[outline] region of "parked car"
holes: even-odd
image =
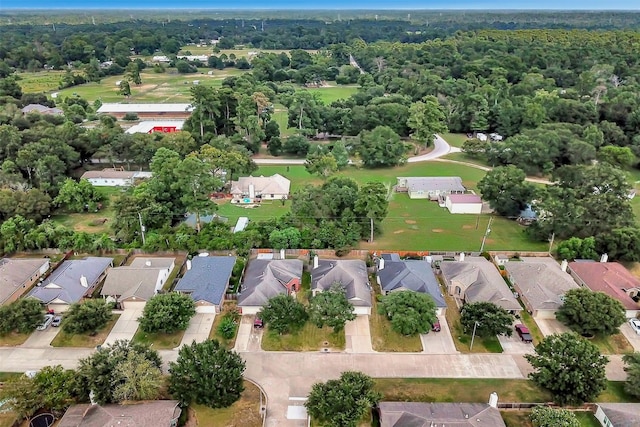
[[[531,343],[533,340],[531,335],[530,332],[527,327],[521,324],[517,324],[516,326],[515,324],[515,329],[521,340],[527,343]]]
[[[634,318],[633,318],[629,320],[629,323],[632,329],[638,334],[640,334],[640,319]]]
[[[436,320],[435,323],[432,324],[432,331],[436,332],[440,332],[441,330],[441,326],[439,320]]]
[[[51,314],[45,314],[43,322],[39,325],[38,325],[36,329],[40,331],[42,331],[46,330],[48,326],[52,323],[55,316]]]
[[[62,319],[62,316],[58,316],[60,315],[54,317],[52,322],[51,325],[53,327],[59,327],[61,323]]]
[[[259,329],[263,328],[263,321],[261,318],[257,317],[256,317],[254,321],[254,328]]]

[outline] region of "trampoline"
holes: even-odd
[[[54,424],[55,419],[54,415],[50,413],[43,413],[36,416],[30,420],[30,427],[50,427]]]

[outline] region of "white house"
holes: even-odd
[[[110,168],[106,168],[100,171],[86,171],[81,177],[81,179],[85,179],[95,186],[123,187],[130,186],[134,184],[135,179],[142,179],[151,177],[151,172],[135,171],[127,171],[120,169]]]
[[[396,192],[407,192],[410,199],[424,199],[437,200],[449,194],[463,194],[466,190],[460,177],[397,177]]]
[[[483,204],[480,196],[473,194],[451,194],[446,196],[445,203],[445,207],[453,214],[481,214]]]
[[[288,198],[290,187],[290,180],[279,174],[275,174],[269,177],[262,176],[258,177],[248,176],[250,177],[241,177],[236,181],[232,181],[231,185],[232,203],[250,203],[259,202],[262,200],[282,200]]]

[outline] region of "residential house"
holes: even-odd
[[[99,171],[86,171],[81,177],[81,179],[85,179],[95,186],[108,186],[112,187],[125,186],[129,186],[133,185],[136,179],[143,179],[151,177],[151,172],[135,171],[126,171],[120,168],[106,168]]]
[[[268,177],[261,176],[259,177],[248,176],[250,177],[241,177],[236,181],[232,181],[230,192],[232,195],[231,203],[255,203],[264,200],[283,200],[288,198],[290,189],[290,180],[279,174],[275,174]]]
[[[105,277],[109,268],[113,266],[113,259],[106,257],[87,257],[82,259],[66,260],[44,281],[32,289],[28,296],[39,300],[50,309],[56,312],[62,312],[67,310],[71,304],[81,301],[85,297],[90,297]]]
[[[176,427],[181,413],[179,402],[174,400],[156,400],[154,401],[135,402],[124,405],[114,404],[105,405],[91,404],[80,404],[70,406],[58,423],[56,427],[113,427],[117,426],[126,427]]]
[[[527,310],[536,318],[555,319],[555,313],[562,306],[564,294],[570,290],[579,288],[578,286],[566,272],[568,262],[564,261],[561,266],[551,257],[521,257],[518,261],[508,261],[503,264],[509,279],[519,295]]]
[[[482,403],[434,403],[412,402],[379,402],[378,407],[380,427],[438,427],[442,426],[469,427],[506,427],[499,410],[491,405]]]
[[[244,275],[244,279],[241,285],[238,300],[238,305],[241,309],[243,314],[257,314],[266,302],[271,298],[280,294],[293,294],[300,290],[303,268],[303,264],[301,260],[293,259],[282,259],[278,260],[268,259],[254,259],[249,262]]]
[[[11,303],[20,297],[48,271],[50,263],[48,258],[2,258],[0,261],[0,305]]]
[[[462,185],[462,181],[460,177],[397,177],[396,192],[406,192],[411,199],[424,199],[437,200],[442,199],[449,194],[465,194],[466,188]]]
[[[354,307],[354,313],[358,315],[370,315],[372,306],[371,287],[368,278],[367,268],[365,262],[361,260],[319,260],[316,255],[313,260],[313,267],[311,271],[311,289],[313,295],[329,290],[334,283],[338,284],[345,290],[347,299]]]
[[[473,194],[447,194],[445,200],[445,207],[453,214],[481,214],[482,212],[483,203],[480,196]]]
[[[640,404],[636,403],[598,403],[595,415],[596,418],[603,427],[636,427],[640,426]]]
[[[108,300],[117,302],[123,308],[143,308],[148,300],[158,293],[165,284],[168,278],[175,266],[175,258],[165,257],[136,257],[130,265],[113,268],[108,273],[100,294]]]
[[[522,308],[495,266],[483,257],[467,257],[462,253],[457,261],[444,261],[440,263],[440,269],[449,294],[453,296],[459,304],[479,302],[491,302],[511,312],[518,313]]]
[[[163,133],[171,133],[181,131],[185,121],[183,120],[158,120],[156,121],[142,121],[126,130],[125,133],[129,134],[142,133],[150,134],[158,132]]]
[[[138,104],[110,103],[103,103],[97,111],[98,114],[107,114],[115,117],[121,119],[127,114],[135,114],[141,119],[185,119],[189,118],[193,110],[193,106],[188,103],[174,103]]]
[[[63,115],[64,111],[58,108],[53,108],[49,107],[39,104],[29,104],[21,109],[22,114],[25,115],[34,112],[41,114],[52,115]]]
[[[224,298],[237,258],[234,256],[208,256],[202,257],[198,256],[186,262],[187,266],[187,270],[176,286],[175,291],[190,295],[196,304],[196,312],[203,313],[219,313],[224,302]]]
[[[621,302],[625,309],[627,318],[635,318],[640,312],[640,305],[637,303],[640,298],[640,280],[629,272],[623,265],[615,262],[575,261],[568,264],[570,274],[578,285],[585,287],[597,292],[603,292],[615,299]],[[606,256],[603,256],[603,261],[606,261]]]
[[[385,295],[395,291],[406,290],[423,293],[431,296],[436,304],[437,314],[444,314],[447,306],[443,296],[437,279],[433,270],[427,261],[419,260],[400,260],[398,254],[383,254],[378,261],[377,276],[377,281],[381,288],[382,294]]]

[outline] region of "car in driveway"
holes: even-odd
[[[58,315],[54,317],[52,322],[51,325],[53,327],[59,327],[61,323],[63,317]]]
[[[432,331],[436,332],[440,332],[441,330],[441,326],[439,320],[436,320],[435,323],[432,324]]]
[[[633,318],[629,320],[629,323],[632,329],[638,334],[640,334],[640,319],[634,318]]]
[[[531,335],[530,332],[527,327],[522,324],[518,324],[514,326],[517,333],[521,340],[527,343],[531,343],[533,340]]]
[[[48,326],[52,323],[55,316],[51,314],[45,314],[43,322],[35,328],[39,331],[43,331],[47,329]]]
[[[255,329],[259,329],[263,328],[263,321],[260,317],[256,317],[254,321],[254,327]]]

